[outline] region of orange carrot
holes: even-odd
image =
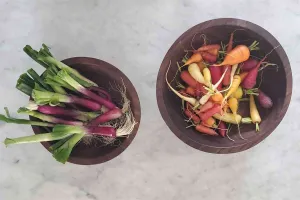
[[[241,82],[243,82],[243,81],[248,74],[248,72],[243,72],[239,75],[241,79]]]
[[[232,65],[240,63],[245,61],[249,59],[250,55],[250,51],[248,47],[244,45],[238,45],[228,53],[225,57],[225,58],[222,63],[215,65],[216,66]]]
[[[194,97],[196,96],[195,91],[195,89],[189,86],[189,88],[188,86],[185,90],[185,93],[190,95]]]
[[[213,107],[214,105],[214,103],[210,101],[208,101],[202,106],[201,106],[200,110],[199,108],[197,115],[199,113],[204,112]]]
[[[205,51],[214,50],[212,49],[217,49],[219,51],[221,47],[219,44],[214,44],[210,45],[205,45],[201,47],[196,50],[198,52]]]
[[[219,135],[212,129],[204,126],[200,124],[196,126],[195,129],[199,132],[214,136],[215,136]]]
[[[215,94],[211,96],[212,100],[217,103],[222,103],[223,99],[224,99],[222,94],[219,92],[215,93]]]
[[[181,79],[188,85],[194,88],[196,88],[197,82],[189,73],[188,71],[182,71],[180,75]]]
[[[210,49],[212,50],[208,50],[207,52],[213,55],[217,56],[219,52],[219,49]]]
[[[202,62],[203,61],[197,63],[197,64],[201,72],[203,71],[203,69],[207,66]]]
[[[184,112],[186,116],[190,119],[192,119],[192,121],[196,124],[200,123],[201,120],[200,119],[197,115],[193,113],[188,109],[187,108]]]
[[[184,65],[185,66],[193,63],[197,63],[203,60],[201,54],[199,53],[194,53],[186,62]]]
[[[202,121],[206,121],[209,117],[211,117],[215,114],[220,112],[222,109],[221,110],[221,105],[219,105],[215,104],[212,108],[208,109],[205,113],[199,113],[199,116]]]

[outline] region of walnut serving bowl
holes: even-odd
[[[191,28],[182,34],[174,43],[170,48],[164,58],[159,71],[157,79],[156,91],[157,101],[161,115],[168,126],[177,137],[187,144],[195,148],[206,152],[223,154],[239,152],[251,148],[263,140],[272,133],[282,120],[288,108],[291,99],[292,89],[292,76],[291,69],[288,58],[284,50],[277,40],[266,30],[259,26],[250,22],[238,19],[221,18],[208,21],[199,24]],[[270,109],[264,109],[258,106],[262,121],[260,125],[260,132],[255,132],[255,126],[252,124],[247,125],[243,124],[239,127],[242,135],[246,140],[241,139],[238,134],[238,130],[233,128],[229,133],[234,142],[225,137],[214,137],[202,134],[196,131],[192,128],[187,129],[181,109],[181,101],[168,87],[165,81],[165,75],[171,60],[171,65],[168,74],[168,80],[172,80],[175,76],[177,69],[176,62],[181,60],[185,54],[184,50],[190,50],[192,38],[198,34],[194,39],[193,44],[196,48],[202,46],[203,40],[198,36],[201,34],[205,34],[208,40],[209,44],[220,44],[221,41],[227,43],[231,32],[239,29],[244,29],[235,32],[234,39],[234,45],[241,44],[249,45],[255,40],[259,42],[260,51],[251,52],[252,55],[259,58],[263,58],[266,53],[277,47],[267,58],[267,61],[278,65],[278,72],[274,69],[264,69],[263,78],[260,88],[268,94],[273,101],[273,107]],[[240,105],[239,113],[243,116],[249,116],[249,102],[245,102]],[[174,81],[171,87],[175,87]]]
[[[112,65],[106,62],[94,58],[82,57],[75,57],[63,60],[62,62],[73,68],[77,70],[84,76],[96,83],[101,87],[107,90],[110,94],[113,100],[118,101],[122,99],[120,93],[116,91],[111,89],[111,84],[122,85],[124,84],[126,88],[126,94],[131,103],[132,112],[137,123],[134,128],[131,134],[127,137],[119,138],[112,144],[107,145],[97,140],[95,143],[88,145],[81,141],[80,143],[75,146],[69,158],[68,162],[76,164],[85,165],[99,164],[105,162],[114,158],[123,152],[130,144],[136,135],[139,127],[141,115],[141,111],[139,99],[136,91],[133,85],[127,77],[118,69]],[[35,134],[43,133],[48,132],[44,128],[33,126],[32,127]],[[42,142],[42,144],[48,151],[49,148],[54,142]]]

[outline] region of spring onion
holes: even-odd
[[[75,96],[58,94],[58,93],[47,92],[35,90],[33,90],[32,95],[32,97],[37,104],[40,105],[50,104],[51,105],[56,105],[60,103],[63,103],[76,104],[89,109],[93,111],[97,111],[101,109],[101,105],[93,101],[87,99],[81,98]]]
[[[58,106],[40,105],[35,104],[33,101],[30,101],[27,107],[26,108],[30,110],[36,110],[40,112],[41,113],[51,115],[55,115],[69,117],[80,120],[85,122],[93,119],[96,118],[99,114],[95,112],[85,112],[71,109],[59,107]]]
[[[38,112],[27,109],[27,108],[22,107],[18,109],[18,113],[25,114],[27,114],[31,116],[47,122],[49,122],[57,124],[77,125],[83,125],[83,122],[78,121],[74,121],[66,120],[58,118],[48,115],[43,114]]]
[[[66,82],[74,88],[79,92],[85,95],[98,103],[99,103],[109,109],[113,109],[117,106],[110,101],[99,96],[86,88],[79,83],[69,75],[67,71],[63,70],[59,71],[61,72],[58,72],[56,79],[60,79],[59,78]]]

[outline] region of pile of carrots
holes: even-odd
[[[255,41],[249,46],[241,44],[236,46],[233,45],[234,32],[229,37],[228,45],[224,46],[219,44],[202,45],[199,49],[193,50],[190,57],[185,56],[181,66],[177,63],[181,81],[185,84],[178,84],[178,90],[174,89],[167,80],[167,73],[166,76],[166,82],[172,91],[183,100],[183,111],[188,120],[196,130],[204,134],[215,136],[219,135],[223,137],[227,135],[230,124],[238,125],[242,123],[254,123],[256,131],[259,131],[259,125],[261,122],[261,117],[257,106],[256,101],[260,104],[262,108],[268,109],[272,107],[273,103],[270,97],[259,89],[258,78],[258,72],[262,65],[266,65],[266,56],[260,60],[252,58],[251,52],[259,49],[259,43]],[[249,101],[250,116],[246,116],[242,117],[239,113],[239,102],[243,100]]]

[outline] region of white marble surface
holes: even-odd
[[[52,46],[53,53],[60,59],[76,56],[88,56],[103,59],[119,67],[131,80],[135,85],[140,97],[142,108],[142,122],[137,137],[126,151],[115,159],[105,164],[92,166],[79,166],[71,164],[62,165],[54,161],[51,156],[40,144],[15,146],[10,148],[0,145],[0,199],[5,200],[72,200],[98,200],[102,199],[113,200],[195,199],[216,200],[268,200],[272,199],[291,200],[300,196],[300,138],[298,121],[300,113],[300,90],[293,89],[292,102],[285,118],[273,134],[260,144],[245,152],[228,155],[214,155],[198,151],[184,144],[171,133],[163,121],[156,105],[155,86],[158,69],[165,53],[178,36],[190,27],[205,20],[221,17],[235,17],[249,20],[266,28],[278,39],[288,54],[293,69],[294,89],[300,85],[300,26],[300,0],[258,0],[254,1],[236,0],[211,0],[207,1],[191,0],[117,0],[113,1],[109,0],[59,0],[53,1],[43,0],[0,0],[0,95],[0,105],[10,107],[13,112],[27,101],[27,97],[14,89],[17,77],[32,66],[37,70],[42,70],[22,52],[22,47],[28,43],[37,48],[43,42]],[[5,137],[14,137],[31,134],[30,127],[0,123],[0,140],[3,141]]]

